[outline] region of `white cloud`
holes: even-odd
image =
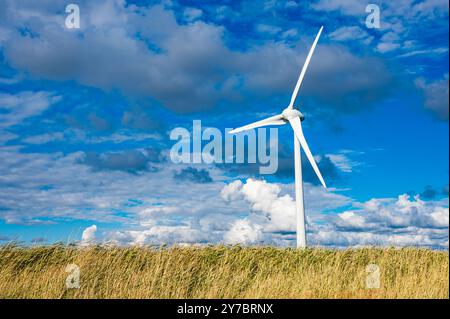
[[[265,181],[261,181],[250,179],[248,179],[240,191],[244,196],[245,200],[250,203],[250,206],[253,211],[262,212],[270,222],[265,225],[265,230],[272,232],[277,231],[292,231],[296,228],[293,222],[295,219],[295,203],[293,199],[290,195],[280,195],[281,189],[277,184],[268,183]]]
[[[60,132],[56,132],[52,133],[46,133],[38,135],[30,136],[26,138],[22,139],[22,142],[29,144],[44,144],[49,142],[62,141],[64,140],[64,134]]]
[[[0,93],[0,128],[7,128],[21,123],[27,119],[40,114],[46,110],[50,105],[59,101],[61,97],[55,95],[49,92],[41,91],[36,92],[28,91],[22,91],[14,94],[6,93]]]
[[[418,2],[413,2],[413,5],[412,14],[420,18],[427,17],[432,17],[440,13],[441,12],[447,12],[447,14],[449,9],[449,5],[448,1],[444,0],[426,0]]]
[[[88,227],[83,231],[80,245],[87,246],[85,245],[90,245],[95,243],[96,239],[97,226],[95,225],[93,225]]]
[[[214,177],[214,182],[188,187],[173,178],[173,167],[169,164],[164,164],[159,171],[130,174],[119,171],[91,171],[88,166],[77,164],[82,153],[65,154],[45,154],[19,153],[18,147],[0,147],[0,182],[3,186],[0,195],[0,207],[6,207],[1,216],[6,223],[31,224],[55,223],[58,219],[79,220],[94,220],[98,223],[114,223],[121,226],[103,233],[102,240],[125,244],[221,243],[226,242],[262,243],[280,245],[293,245],[295,237],[295,208],[293,184],[277,184],[259,180],[236,181],[225,183],[228,178],[217,168],[209,167],[210,174]],[[305,200],[309,241],[312,245],[343,246],[349,245],[378,244],[382,245],[411,243],[436,247],[444,247],[448,241],[448,200],[436,202],[422,201],[417,197],[412,200],[405,195],[398,198],[374,199],[359,204],[346,196],[305,183]],[[88,228],[82,238],[89,240],[95,233],[94,228]],[[12,171],[10,167],[21,167]],[[165,181],[160,183],[151,181]]]
[[[401,46],[400,45],[399,43],[387,42],[382,42],[377,45],[377,50],[381,53],[386,53],[397,49]]]
[[[148,245],[148,244],[152,245],[177,244],[185,244],[189,243],[192,244],[204,242],[208,238],[206,233],[189,225],[167,226],[162,225],[158,226],[152,226],[152,227],[139,230],[134,230],[118,231],[112,234],[111,235],[112,241],[119,244]]]
[[[0,130],[0,144],[3,144],[11,140],[13,140],[19,137],[19,136],[10,132],[2,130]]]
[[[288,30],[283,32],[282,37],[285,38],[289,38],[294,37],[298,35],[298,31],[295,29],[290,29]]]
[[[360,230],[369,229],[374,229],[378,231],[394,232],[400,229],[407,231],[410,227],[415,228],[432,229],[448,227],[448,216],[449,212],[448,208],[439,203],[422,201],[417,194],[412,201],[409,195],[401,195],[396,199],[372,199],[359,205],[363,208],[349,211],[337,215],[337,217],[333,222],[337,227],[345,229],[352,229],[356,228]]]
[[[437,227],[443,227],[441,228],[448,227],[449,225],[449,209],[444,207],[435,207],[433,212],[429,213],[432,220],[432,224]]]
[[[439,47],[439,48],[430,49],[422,50],[416,50],[408,52],[405,53],[398,56],[398,58],[404,58],[418,55],[429,54],[443,54],[448,52],[448,48],[443,47]],[[408,48],[408,47],[404,42],[403,48]]]
[[[263,24],[259,24],[256,26],[256,30],[261,33],[270,35],[271,36],[278,34],[282,29],[279,27],[271,25]]]
[[[248,221],[260,226],[265,233],[284,232],[293,232],[296,228],[295,202],[293,198],[290,194],[293,190],[293,185],[289,184],[285,185],[272,183],[262,180],[247,179],[245,183],[235,181],[229,184],[222,189],[222,196],[231,202],[236,201],[240,203],[249,205],[251,213],[248,217]],[[316,218],[318,213],[346,205],[349,200],[344,196],[324,191],[321,187],[317,187],[306,183],[305,186],[305,194],[306,208],[309,212],[308,218]],[[266,237],[266,239],[272,240]]]
[[[444,0],[426,0],[422,1],[406,0],[400,1],[383,1],[376,3],[380,9],[380,22],[381,28],[371,31],[382,35],[374,47],[379,52],[384,54],[389,52],[394,53],[397,49],[408,48],[417,54],[425,50],[415,49],[421,45],[429,47],[429,43],[419,43],[416,30],[423,30],[425,23],[431,23],[435,21],[444,20],[448,19],[448,1]],[[361,28],[365,29],[364,21],[368,14],[365,10],[366,6],[371,2],[363,2],[359,0],[320,0],[312,4],[312,8],[318,11],[327,12],[331,12],[336,11],[351,18],[357,18]],[[358,39],[362,38],[365,31],[361,32],[357,27],[342,27],[333,33],[335,40],[342,41],[350,40],[351,35]],[[440,50],[435,47],[428,50]],[[437,30],[429,30],[426,32],[433,32]]]
[[[237,220],[232,224],[230,229],[224,234],[224,242],[228,244],[252,244],[257,242],[262,239],[261,226],[253,224],[249,221],[244,219],[245,220]]]
[[[139,142],[147,140],[160,140],[161,136],[157,133],[139,133],[127,130],[120,130],[111,134],[103,135],[98,135],[90,134],[80,129],[67,129],[60,132],[45,133],[26,137],[21,140],[24,144],[33,144],[37,145],[44,144],[51,142],[65,141],[67,143],[99,144],[104,143],[111,143],[118,144],[130,141],[135,142]]]
[[[376,48],[378,52],[382,53],[386,53],[392,51],[393,51],[401,47],[400,43],[400,36],[395,32],[390,31],[385,33],[384,33],[379,42]]]
[[[351,150],[342,150],[335,154],[331,154],[331,153],[324,155],[329,158],[332,163],[340,170],[343,172],[348,173],[352,172],[357,167],[363,164],[353,159],[352,157],[363,154],[365,153]],[[319,160],[320,162],[320,158],[319,156]]]
[[[338,226],[343,227],[360,228],[360,229],[365,227],[366,226],[364,218],[360,216],[354,212],[350,211],[346,211],[346,212],[338,214],[338,217],[335,222]]]
[[[193,21],[200,18],[203,14],[202,10],[195,8],[189,7],[184,10],[184,16],[187,20],[192,22]]]
[[[5,85],[16,84],[18,81],[19,83],[19,78],[15,77],[11,78],[8,78],[0,77],[0,84],[7,84]]]
[[[426,0],[418,2],[413,0],[404,0],[396,2],[386,1],[382,1],[378,4],[380,7],[383,20],[390,21],[395,20],[395,18],[414,19],[432,18],[437,15],[448,13],[448,1],[444,0]],[[320,0],[312,5],[312,8],[322,11],[339,11],[346,15],[353,16],[366,16],[365,8],[371,2],[363,2],[359,0]]]
[[[363,41],[364,44],[369,44],[373,39],[373,37],[368,34],[365,30],[358,26],[344,26],[334,31],[329,35],[333,40],[340,41],[355,41],[359,40]]]
[[[294,1],[291,0],[291,1],[286,2],[285,7],[288,8],[294,8],[298,6],[298,4]]]
[[[240,192],[242,188],[243,184],[240,180],[236,180],[232,182],[223,187],[221,191],[221,196],[224,200],[229,201],[238,199],[242,197]]]
[[[369,232],[340,232],[333,230],[329,231],[325,230],[320,230],[316,233],[311,234],[310,241],[320,245],[332,246],[341,248],[348,247],[377,246],[379,245],[384,246],[405,247],[404,246],[423,246],[444,248],[448,247],[448,240],[447,242],[441,238],[437,241],[430,238],[429,236],[412,233],[406,234],[380,234]],[[436,242],[443,243],[441,245],[436,246]]]
[[[341,11],[346,14],[353,15],[360,15],[365,12],[365,8],[367,4],[365,4],[359,0],[319,0],[310,6],[316,10],[325,11]]]
[[[309,242],[313,245],[335,246],[339,247],[371,245],[387,245],[400,246],[411,245],[428,246],[444,248],[448,245],[448,199],[442,202],[427,202],[420,200],[419,196],[415,196],[412,201],[408,195],[401,195],[396,199],[387,198],[383,199],[374,198],[364,203],[353,202],[344,196],[322,191],[320,187],[316,187],[306,184],[305,191],[305,199]],[[241,219],[248,230],[261,229],[263,236],[262,240],[282,244],[293,237],[289,234],[295,231],[295,203],[290,195],[282,195],[284,187],[263,181],[249,179],[244,183],[234,183],[224,187],[223,191],[225,198],[243,203],[248,203],[251,213]],[[350,204],[351,208],[342,212],[338,211]],[[283,238],[276,235],[286,233]],[[329,203],[327,208],[324,203]]]

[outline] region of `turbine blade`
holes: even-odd
[[[282,115],[280,113],[279,115],[273,116],[266,119],[249,124],[235,129],[228,132],[228,133],[232,134],[255,128],[256,128],[269,125],[283,125],[287,123],[282,119]]]
[[[288,119],[294,131],[295,135],[298,139],[308,159],[324,188],[328,188],[327,187],[318,167],[310,150],[303,133],[300,119],[299,117],[295,117],[295,118]]]
[[[320,36],[323,29],[323,25],[319,31],[308,54],[305,62],[302,69],[297,82],[290,101],[289,108],[293,108],[293,106],[297,96],[302,82],[307,69],[313,53]]]

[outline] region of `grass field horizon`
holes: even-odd
[[[292,298],[449,298],[449,251],[439,251],[421,248],[356,248],[340,250],[320,248],[311,248],[299,250],[291,248],[226,246],[184,247],[120,247],[102,246],[82,247],[58,245],[27,247],[12,245],[0,246],[0,298]],[[73,268],[69,269],[67,265],[76,265],[80,272],[80,288],[66,288],[66,280]],[[366,283],[369,275],[367,267],[373,263],[379,270],[379,288],[369,288]]]

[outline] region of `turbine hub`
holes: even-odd
[[[304,116],[301,112],[296,109],[285,108],[287,109],[283,110],[282,115],[285,120],[288,120],[297,117],[299,117],[302,122],[304,120]]]

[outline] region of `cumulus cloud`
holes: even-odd
[[[247,220],[238,220],[233,223],[228,231],[224,235],[224,242],[228,244],[252,244],[258,242],[262,238],[261,229],[260,225],[255,225],[251,223]]]
[[[307,217],[307,229],[311,244],[339,247],[373,245],[386,245],[401,246],[414,245],[444,248],[448,245],[448,230],[449,220],[448,199],[440,202],[426,202],[421,200],[417,194],[412,201],[408,195],[401,195],[396,199],[379,199],[375,198],[363,203],[353,202],[343,196],[324,192],[317,194],[320,188],[306,185],[305,198]],[[257,230],[262,231],[264,240],[281,240],[292,239],[291,235],[295,230],[295,203],[292,197],[282,194],[282,189],[279,185],[256,180],[248,179],[245,184],[241,182],[233,182],[224,187],[222,191],[222,196],[225,200],[247,202],[251,213],[240,221],[237,228],[245,229],[244,233],[255,234],[261,234]],[[351,204],[350,209],[339,212],[344,206]],[[321,201],[329,203],[329,207],[325,207]],[[244,235],[241,239],[250,242]]]
[[[83,231],[80,245],[85,245],[83,246],[94,244],[96,240],[97,225],[92,225],[88,227]]]
[[[173,243],[176,235],[179,242],[220,242],[225,227],[241,210],[237,203],[225,203],[220,197],[224,177],[222,172],[213,166],[209,168],[210,175],[215,177],[212,183],[197,183],[195,187],[189,187],[173,178],[173,172],[180,167],[167,162],[157,171],[144,170],[136,174],[130,174],[124,170],[114,169],[103,169],[93,170],[88,166],[80,163],[84,158],[84,153],[78,152],[64,155],[60,153],[20,153],[18,147],[0,147],[0,183],[2,190],[0,194],[0,217],[6,224],[39,225],[50,223],[58,223],[62,220],[93,220],[97,223],[116,223],[118,230],[104,239],[125,238],[137,239],[138,233],[144,233],[139,238],[147,243]],[[199,235],[189,238],[191,231],[177,232],[178,227],[185,229],[195,229],[192,233]],[[166,236],[162,234],[164,229],[174,230]],[[21,167],[15,170],[10,167]]]
[[[293,188],[289,193],[287,190],[287,185],[272,183],[262,180],[247,179],[245,184],[239,181],[232,182],[222,189],[221,194],[224,199],[230,201],[241,201],[243,205],[246,202],[252,212],[250,220],[259,223],[265,232],[274,233],[274,232],[285,233],[293,232],[296,228],[295,223],[296,219],[294,198],[291,195]],[[346,205],[349,199],[344,196],[325,192],[322,188],[306,184],[305,191],[305,195],[307,207],[313,215],[335,208]],[[290,188],[293,185],[289,184]]]
[[[245,244],[274,243],[284,245],[289,245],[295,225],[295,215],[293,215],[293,201],[291,196],[286,194],[285,186],[254,180],[248,180],[245,184],[237,180],[217,189],[217,183],[212,183],[202,191],[195,191],[196,195],[191,198],[186,187],[182,192],[183,196],[179,196],[177,190],[181,186],[176,184],[168,186],[179,204],[175,206],[168,203],[164,205],[138,205],[134,209],[139,226],[137,227],[110,232],[108,236],[112,242],[123,244],[148,244],[152,245],[190,243],[222,243],[233,244],[240,243]],[[305,196],[312,199],[307,209],[317,212],[347,204],[348,200],[345,196],[333,194],[326,194],[315,187],[308,187]],[[264,199],[259,200],[258,192],[262,193]],[[220,193],[223,201],[216,197]],[[204,199],[196,199],[203,195]],[[269,203],[270,198],[274,203]]]
[[[448,207],[442,206],[434,202],[424,202],[417,195],[411,200],[409,195],[400,195],[397,199],[372,199],[367,202],[361,204],[361,209],[347,211],[338,214],[333,220],[333,223],[339,230],[369,233],[379,240],[385,235],[387,244],[392,242],[391,236],[395,237],[400,233],[404,238],[411,237],[410,242],[414,242],[414,235],[420,232],[422,237],[429,237],[424,241],[429,243],[436,232],[445,237],[449,223],[449,212]],[[439,241],[438,245],[444,244]]]
[[[240,192],[242,188],[243,184],[240,180],[236,180],[232,182],[231,182],[222,188],[221,193],[221,197],[226,201],[233,201],[238,199],[242,197]]]
[[[410,200],[410,195],[403,194],[398,196],[397,200],[390,199],[386,200],[373,199],[363,204],[363,209],[354,213],[354,218],[363,218],[366,227],[373,227],[374,223],[378,227],[397,228],[418,227],[423,228],[439,228],[448,226],[448,208],[438,206],[422,201],[418,195],[414,196],[414,200]],[[441,213],[446,210],[447,212],[447,219]],[[347,224],[341,222],[339,226],[345,227]],[[352,221],[351,218],[347,220]]]
[[[138,245],[150,245],[179,244],[188,244],[205,243],[207,239],[207,234],[187,225],[172,226],[160,225],[158,226],[153,226],[149,228],[140,230],[120,231],[117,232],[112,235],[113,241],[117,243],[122,243]]]
[[[18,153],[15,147],[0,147],[0,156],[4,159],[0,164],[0,184],[2,188],[0,195],[1,218],[6,223],[26,225],[39,225],[45,223],[56,223],[60,220],[94,220],[98,223],[115,223],[121,226],[105,232],[102,240],[125,244],[150,244],[155,245],[181,243],[232,243],[293,245],[295,238],[295,208],[293,184],[270,183],[266,181],[251,179],[224,183],[230,178],[213,166],[209,168],[215,177],[211,183],[199,183],[194,187],[189,187],[173,178],[175,167],[168,163],[161,170],[154,172],[144,171],[140,174],[131,174],[118,170],[102,170],[92,171],[85,165],[77,164],[83,156],[82,152],[65,155],[57,153],[53,154]],[[412,199],[405,195],[395,198],[381,199],[377,198],[361,203],[355,201],[337,191],[326,191],[320,187],[305,182],[305,201],[307,216],[308,239],[311,244],[342,247],[360,245],[416,245],[444,248],[448,239],[448,199],[423,201],[418,197]],[[83,237],[92,239],[93,227]],[[16,167],[20,164],[21,169],[12,171],[9,167]]]
[[[295,227],[293,223],[295,219],[295,203],[290,195],[279,196],[282,189],[277,185],[258,180],[248,179],[241,189],[237,189],[235,184],[231,184],[230,189],[226,189],[221,193],[228,198],[232,197],[230,194],[231,190],[239,191],[243,197],[250,205],[250,209],[253,211],[262,213],[265,218],[271,222],[266,225],[266,231],[293,231]]]

